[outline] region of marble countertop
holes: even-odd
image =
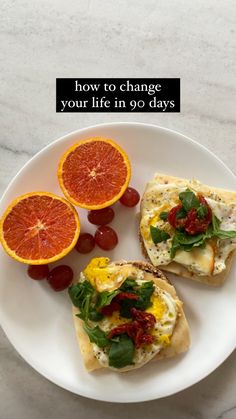
[[[0,119],[1,125],[0,148],[0,189],[2,193],[14,175],[31,156],[55,139],[70,131],[99,123],[117,121],[135,121],[152,123],[179,131],[209,148],[235,172],[236,157],[235,125],[236,75],[235,68],[235,4],[234,0],[204,1],[170,0],[166,2],[159,0],[106,0],[102,1],[96,0],[39,0],[35,2],[27,0],[1,1],[1,36],[0,69],[1,79],[0,104],[1,108]],[[81,418],[94,417],[103,418],[154,418],[206,418],[233,419],[236,415],[236,378],[235,371],[236,355],[235,351],[215,372],[201,382],[178,394],[164,399],[138,404],[123,405],[93,401],[72,394],[49,382],[26,364],[1,331],[0,338],[0,377],[1,381],[0,392],[1,417],[5,419],[41,419],[50,415],[51,419],[75,416]],[[55,77],[182,77],[181,114],[161,113],[140,114],[85,113],[63,114],[55,112]]]

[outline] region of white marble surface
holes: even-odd
[[[159,0],[89,0],[59,0],[17,1],[1,0],[1,41],[0,64],[1,83],[0,98],[1,113],[0,158],[0,188],[2,193],[13,176],[28,159],[48,143],[70,131],[98,123],[116,121],[133,121],[148,122],[178,130],[205,145],[224,161],[235,172],[236,162],[235,117],[236,84],[235,73],[235,27],[236,9],[234,0],[203,1],[171,0],[167,2]],[[235,373],[236,353],[232,354],[216,371],[203,381],[180,393],[165,399],[140,404],[122,405],[93,401],[71,394],[47,381],[24,362],[1,331],[0,340],[0,380],[0,414],[3,419],[30,419],[75,417],[118,418],[154,418],[217,418],[232,419],[236,417],[236,377]],[[105,77],[182,77],[182,112],[178,114],[78,114],[55,114],[55,77]]]

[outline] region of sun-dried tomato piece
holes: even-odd
[[[133,318],[133,322],[123,324],[116,327],[111,330],[108,335],[108,338],[111,339],[115,336],[125,333],[132,339],[135,344],[135,347],[139,349],[142,344],[149,344],[153,343],[155,338],[151,335],[145,332],[153,327],[156,321],[155,317],[150,313],[143,312],[132,307],[131,312]]]
[[[125,333],[132,338],[131,334],[132,335],[133,335],[134,329],[132,322],[130,323],[125,323],[118,326],[114,328],[110,331],[108,335],[108,339],[112,339],[115,336]]]
[[[185,222],[186,224],[187,217],[179,218],[177,218],[177,215],[183,208],[182,204],[179,204],[171,209],[168,215],[168,222],[176,229],[182,228],[185,227]]]
[[[116,301],[112,301],[110,304],[101,308],[101,313],[105,316],[112,316],[114,311],[119,311],[120,309],[120,305]]]
[[[155,338],[154,336],[149,334],[144,333],[142,334],[136,338],[136,343],[135,341],[136,345],[135,344],[136,348],[138,348],[143,344],[152,344],[154,342]]]
[[[106,316],[112,316],[113,312],[115,311],[119,311],[120,309],[120,302],[124,300],[124,299],[137,300],[138,300],[139,297],[136,294],[132,293],[125,292],[121,292],[115,296],[110,304],[101,308],[101,313]]]
[[[120,293],[116,295],[114,299],[115,299],[116,302],[120,302],[122,300],[126,299],[137,300],[139,299],[138,295],[134,294],[135,293],[124,292],[120,292]]]
[[[137,309],[133,307],[132,309],[131,307],[131,312],[132,318],[136,320],[142,327],[145,331],[147,329],[153,328],[156,322],[155,316],[153,314],[142,311]]]
[[[168,222],[176,229],[184,229],[188,234],[193,235],[201,233],[204,233],[207,229],[212,220],[212,213],[211,209],[206,200],[201,194],[198,194],[197,197],[202,207],[206,208],[206,214],[201,218],[199,215],[197,208],[192,208],[188,211],[186,216],[178,219],[178,214],[183,208],[182,203],[176,206],[171,209],[168,215]]]

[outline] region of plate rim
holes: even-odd
[[[232,170],[212,151],[202,144],[180,132],[175,130],[154,124],[142,122],[130,122],[126,121],[124,122],[120,121],[118,122],[101,123],[99,124],[91,125],[68,132],[65,134],[54,140],[41,149],[31,157],[25,163],[17,172],[9,182],[2,195],[0,202],[0,206],[17,178],[25,168],[42,154],[43,154],[60,142],[66,140],[67,137],[71,137],[77,134],[81,135],[87,131],[103,127],[128,126],[141,126],[147,128],[153,128],[161,131],[170,133],[181,137],[184,142],[191,143],[196,147],[201,149],[208,154],[220,164],[224,170],[236,180],[236,177]],[[218,362],[209,370],[190,383],[186,383],[183,385],[178,385],[176,391],[171,391],[166,393],[165,396],[158,397],[152,396],[151,397],[147,396],[137,400],[111,400],[104,395],[104,397],[88,395],[81,392],[79,393],[67,384],[60,383],[60,380],[51,378],[48,374],[37,366],[32,359],[25,355],[23,350],[17,349],[13,339],[9,338],[4,326],[2,324],[2,319],[0,319],[2,329],[10,343],[27,364],[45,378],[57,386],[73,393],[74,394],[90,399],[99,401],[117,403],[137,403],[160,399],[176,394],[198,383],[204,379],[214,371],[232,354],[235,349],[235,345],[228,349],[222,358],[218,359]]]

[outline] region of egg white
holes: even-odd
[[[154,180],[148,184],[148,188],[142,200],[140,230],[144,246],[151,261],[154,266],[164,266],[174,261],[181,264],[190,271],[200,276],[218,274],[226,269],[226,261],[229,255],[236,247],[236,238],[223,240],[219,239],[215,241],[214,246],[209,242],[204,249],[196,248],[190,252],[186,252],[182,250],[177,251],[174,259],[171,259],[170,254],[174,230],[167,222],[160,220],[160,212],[169,210],[179,203],[179,193],[184,191],[186,187],[180,187],[174,183],[166,185],[160,185]],[[216,194],[212,194],[212,197],[206,199],[214,214],[220,219],[221,223],[220,228],[226,230],[236,230],[236,206],[224,203],[218,198]],[[169,239],[156,245],[152,241],[150,233],[150,225],[163,229],[170,235]],[[195,182],[193,182],[193,191]]]

